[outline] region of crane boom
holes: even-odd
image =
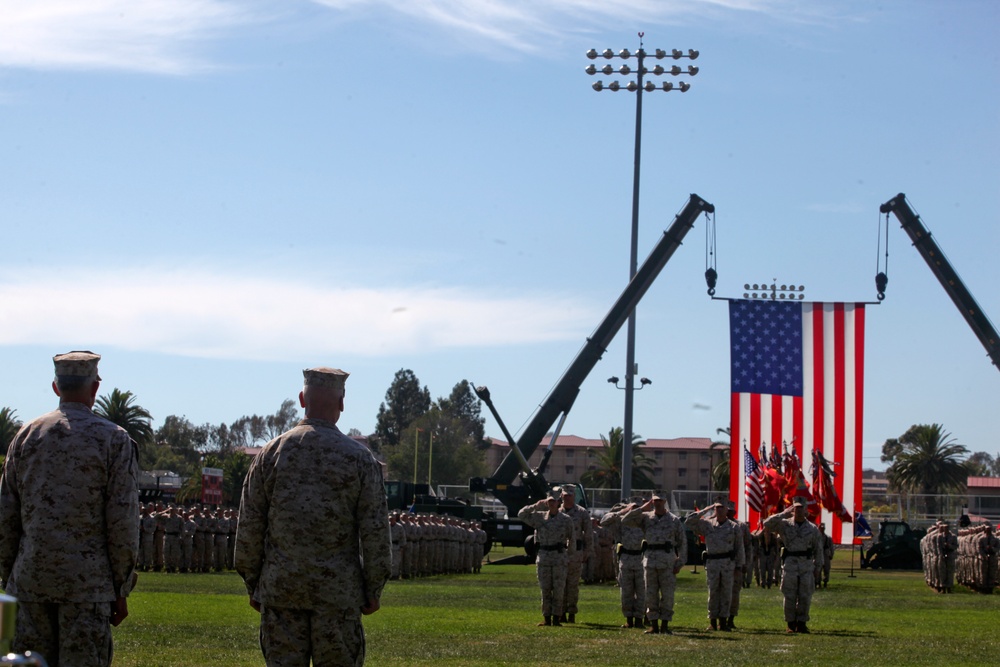
[[[486,479],[478,478],[470,481],[470,488],[490,491],[507,506],[511,514],[537,496],[543,485],[538,483],[540,475],[525,469],[525,461],[533,454],[560,414],[565,415],[571,409],[583,382],[601,358],[617,333],[659,274],[701,213],[714,213],[714,206],[693,193],[687,202],[598,326],[524,429],[516,442],[509,438],[513,450],[502,461],[492,477]],[[524,487],[510,487],[520,473],[527,476]],[[488,406],[499,417],[488,398],[488,390],[482,387]]]
[[[985,348],[994,365],[1000,369],[1000,337],[992,324],[964,284],[931,235],[907,201],[904,194],[900,194],[881,205],[880,210],[883,214],[891,212],[895,215],[919,252]]]

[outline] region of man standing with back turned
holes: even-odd
[[[22,653],[27,650],[41,654],[51,667],[106,667],[112,663],[113,647],[110,625],[118,625],[128,614],[126,598],[134,585],[139,543],[138,463],[136,449],[125,430],[92,413],[101,378],[98,374],[99,354],[78,351],[55,356],[53,390],[60,399],[59,408],[23,426],[10,444],[0,485],[0,575],[7,593],[19,599],[13,650]]]
[[[365,644],[360,615],[378,612],[382,590],[390,574],[391,549],[387,505],[380,465],[366,447],[346,436],[335,426],[344,408],[346,371],[323,367],[304,370],[304,387],[298,396],[306,416],[295,427],[268,443],[253,461],[244,483],[236,541],[235,565],[246,584],[251,606],[261,613],[260,643],[268,667],[309,666],[310,658],[317,667],[364,664]]]

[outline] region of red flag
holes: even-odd
[[[791,442],[804,467],[810,466],[814,449],[841,466],[842,473],[832,480],[833,489],[846,507],[860,506],[861,496],[864,346],[865,305],[761,300],[730,300],[732,406],[731,426],[732,460],[739,456],[739,442]],[[839,516],[825,510],[823,517],[836,544],[852,544],[853,527]],[[731,466],[731,489],[744,484],[746,474],[741,466]],[[745,498],[738,498],[741,513],[749,508]],[[756,519],[755,512],[749,511],[751,523]]]

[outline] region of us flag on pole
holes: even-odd
[[[746,502],[749,508],[759,513],[764,510],[763,471],[760,470],[756,460],[744,445],[743,449],[745,460],[744,468],[745,482],[745,492]]]
[[[731,461],[738,461],[743,440],[753,445],[792,443],[804,470],[810,470],[813,450],[818,450],[836,467],[835,489],[849,512],[860,507],[861,485],[865,306],[860,304],[756,300],[730,300],[731,375]],[[854,527],[824,509],[821,517],[836,544],[853,544]],[[730,489],[746,485],[746,466],[732,465]],[[737,511],[755,525],[759,518],[742,493]]]

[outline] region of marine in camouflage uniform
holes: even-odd
[[[734,624],[734,620],[739,611],[741,594],[745,579],[745,574],[752,566],[752,539],[749,524],[736,519],[736,509],[734,501],[729,501],[727,505],[727,518],[738,526],[738,538],[742,541],[745,558],[743,567],[734,567],[734,577],[733,588],[730,605],[730,612],[726,623],[730,630],[737,629]]]
[[[616,505],[601,518],[601,524],[610,532],[617,532],[617,549],[619,566],[617,580],[620,591],[621,611],[626,620],[625,628],[644,627],[645,603],[645,584],[643,568],[642,547],[644,534],[642,528],[636,525],[622,525],[622,517],[630,506]]]
[[[646,614],[651,626],[646,632],[652,634],[661,633],[672,634],[668,626],[673,617],[676,576],[683,566],[685,560],[680,556],[687,554],[687,541],[685,531],[680,519],[666,510],[665,499],[659,495],[653,495],[651,499],[639,507],[634,502],[626,508],[622,520],[623,526],[634,526],[642,529],[644,535],[643,552],[643,566],[645,591]]]
[[[144,504],[141,509],[140,524],[140,550],[139,565],[143,571],[152,571],[155,556],[154,545],[154,536],[157,522],[156,517],[151,514],[152,510],[152,504]]]
[[[708,590],[708,616],[710,620],[709,630],[731,631],[731,608],[735,570],[745,566],[745,556],[741,532],[736,523],[728,519],[725,505],[720,502],[715,504],[689,516],[685,523],[693,532],[704,537],[705,543],[705,567]],[[708,512],[715,512],[713,517],[707,518]]]
[[[578,610],[579,591],[584,563],[594,557],[593,531],[589,511],[576,504],[575,493],[576,489],[575,485],[567,484],[562,489],[562,511],[573,521],[575,540],[575,551],[569,554],[564,607],[563,620],[573,624]]]
[[[244,579],[252,607],[261,612],[260,638],[263,655],[268,666],[300,665],[362,665],[365,659],[365,644],[361,615],[376,612],[391,569],[391,546],[387,504],[380,464],[365,446],[347,437],[335,426],[344,408],[344,384],[348,374],[338,369],[316,368],[304,370],[304,388],[298,397],[306,415],[295,427],[268,443],[254,459],[244,483],[237,534],[236,569]]]
[[[782,556],[783,560],[781,590],[784,597],[784,614],[788,633],[808,633],[809,610],[815,587],[814,578],[815,569],[822,566],[824,557],[821,535],[818,528],[807,520],[805,502],[797,498],[791,507],[766,519],[763,525],[781,537],[784,546]]]
[[[167,572],[178,572],[181,568],[181,534],[184,522],[184,518],[180,515],[176,506],[171,504],[168,515],[164,521],[164,567]]]
[[[406,537],[405,528],[402,522],[399,521],[399,512],[394,512],[389,516],[390,528],[390,534],[392,545],[392,555],[391,578],[396,579],[400,578],[402,571],[402,567],[406,545]]]
[[[559,510],[560,497],[556,491],[547,498],[522,508],[518,514],[518,519],[535,530],[535,543],[538,549],[536,560],[536,572],[541,592],[543,621],[538,625],[543,626],[560,626],[561,622],[569,557],[575,551],[576,543],[572,518]]]
[[[186,572],[193,571],[194,555],[194,543],[197,530],[197,524],[195,520],[193,511],[188,511],[183,516],[183,521],[180,538],[181,552],[181,563],[180,567],[182,572]]]
[[[136,448],[125,430],[92,413],[100,381],[96,366],[100,356],[87,351],[54,356],[56,379],[52,386],[60,399],[59,408],[23,426],[10,444],[0,483],[0,575],[7,593],[19,599],[13,648],[18,654],[29,650],[44,657],[50,665],[110,665],[114,651],[110,624],[117,625],[128,615],[127,598],[134,584],[139,545],[138,459]]]

